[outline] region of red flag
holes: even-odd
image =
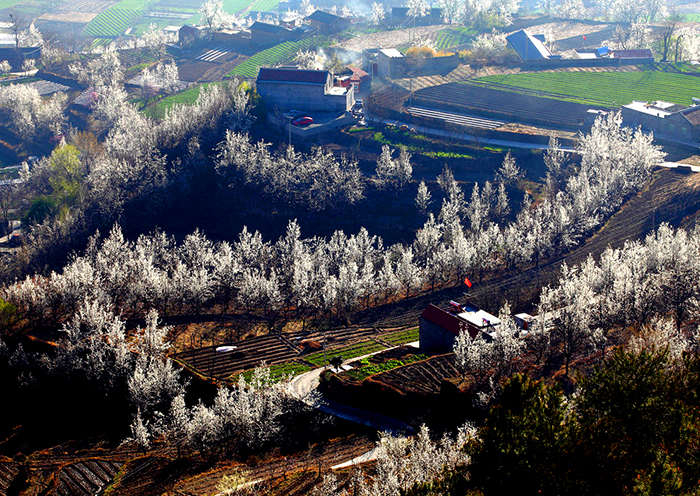
[[[465,285],[470,288],[472,287],[472,284],[470,280],[466,277],[465,276],[464,283]]]
[[[584,41],[587,40],[587,39],[586,35],[583,35],[583,39]]]

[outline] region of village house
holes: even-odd
[[[481,333],[485,338],[489,338],[491,332],[500,325],[501,321],[495,316],[469,303],[462,305],[451,301],[449,309],[444,309],[431,304],[422,312],[420,319],[419,334],[420,348],[427,351],[436,352],[448,352],[452,351],[456,337],[462,332],[468,332],[472,339]]]
[[[318,32],[322,34],[333,34],[345,30],[350,26],[350,21],[347,19],[321,10],[317,10],[304,19]]]
[[[251,43],[258,48],[272,46],[287,41],[293,41],[299,39],[304,32],[300,30],[294,30],[278,25],[255,21],[250,28]]]
[[[348,112],[354,104],[354,89],[352,85],[348,87],[333,86],[333,75],[329,71],[321,70],[302,70],[295,68],[261,68],[257,76],[256,87],[266,106],[270,109],[277,108],[281,110],[299,110],[307,112]]]
[[[548,48],[544,45],[545,40],[544,35],[532,35],[527,31],[522,29],[513,33],[506,37],[508,44],[518,55],[524,61],[537,61],[546,60],[552,58],[552,54]]]
[[[621,113],[624,124],[631,127],[641,126],[644,131],[652,131],[656,137],[700,146],[700,105],[687,106],[661,101],[651,103],[638,101],[633,102],[621,108]]]

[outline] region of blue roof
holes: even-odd
[[[522,60],[538,60],[547,59],[551,56],[551,52],[545,47],[541,40],[524,30],[519,30],[506,37],[507,40],[510,45],[518,54]]]

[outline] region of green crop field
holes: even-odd
[[[345,360],[361,356],[380,351],[387,347],[375,341],[365,341],[352,345],[335,349],[313,353],[302,358],[317,367],[320,367],[329,364],[331,359],[335,357],[341,357]]]
[[[435,48],[438,50],[447,50],[464,45],[474,38],[474,31],[463,27],[450,27],[439,31],[435,34],[434,39]]]
[[[279,0],[255,0],[255,1],[250,8],[250,10],[259,11],[270,11],[275,10],[279,3]]]
[[[700,94],[700,78],[695,76],[659,71],[640,71],[638,72],[552,72],[525,73],[488,76],[463,82],[468,84],[491,87],[497,89],[525,93],[543,97],[586,104],[614,107],[630,103],[634,100],[643,101],[662,100],[680,104],[691,104],[691,98]]]
[[[120,6],[123,2],[112,7],[101,13],[85,26],[84,33],[90,36],[99,37],[117,37],[121,35],[130,27],[135,24],[135,21],[142,15],[143,10]]]
[[[178,104],[189,105],[194,104],[199,95],[201,88],[210,84],[221,84],[218,82],[206,83],[193,86],[180,92],[165,97],[150,105],[143,110],[144,114],[152,118],[161,119],[165,116],[166,110],[173,106]]]
[[[407,343],[413,342],[419,340],[419,328],[418,327],[414,328],[396,331],[386,334],[380,336],[382,340],[386,342],[396,346]]]
[[[23,2],[25,0],[0,0],[0,9],[4,9],[13,7]]]
[[[392,359],[379,363],[371,363],[369,359],[365,359],[361,361],[361,366],[343,373],[343,374],[348,376],[357,381],[361,381],[373,375],[395,369],[419,361],[429,358],[423,354],[419,354],[417,355],[408,355],[400,359]]]
[[[287,41],[257,53],[234,68],[227,76],[241,76],[251,78],[256,78],[260,67],[267,66],[271,66],[291,61],[299,50],[321,47],[327,45],[328,41],[326,37],[317,36],[297,41]]]
[[[278,381],[284,377],[291,376],[295,376],[311,370],[311,367],[305,364],[297,362],[289,362],[285,363],[268,366],[271,379]],[[239,374],[237,373],[232,375],[229,379],[237,381],[240,374],[242,374],[246,381],[250,381],[253,374],[253,370],[248,370]]]
[[[223,8],[225,12],[234,14],[239,12],[249,7],[256,0],[223,0]]]

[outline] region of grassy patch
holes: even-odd
[[[361,127],[363,126],[356,126],[347,130],[348,133],[355,133],[375,130],[375,128],[371,126]]]
[[[178,104],[191,105],[195,103],[202,88],[211,84],[222,84],[219,82],[212,83],[206,83],[194,86],[180,92],[162,98],[156,102],[149,105],[142,112],[149,117],[156,119],[162,119],[165,115],[166,111],[173,106]]]
[[[280,380],[286,376],[294,376],[313,370],[308,365],[297,362],[288,362],[286,363],[278,364],[269,366],[270,375],[273,380]],[[242,375],[246,381],[250,381],[253,374],[254,370],[248,370],[239,374],[235,374],[230,377],[231,380],[237,381],[239,375]]]
[[[368,359],[362,360],[361,366],[343,373],[354,380],[361,381],[373,375],[395,369],[419,361],[429,358],[423,354],[419,354],[417,355],[408,355],[400,359],[392,359],[379,363],[371,363]]]
[[[644,101],[662,100],[680,104],[690,104],[692,97],[700,94],[700,77],[661,71],[636,71],[632,72],[573,72],[525,73],[488,76],[464,82],[466,84],[491,87],[496,89],[531,94],[538,96],[579,103],[614,107],[631,103],[633,100]]]
[[[373,340],[362,342],[352,345],[346,347],[313,353],[304,357],[304,360],[312,364],[317,367],[328,365],[331,359],[336,357],[340,357],[345,360],[361,356],[380,351],[387,347]]]
[[[375,132],[372,137],[374,141],[394,147],[404,146],[410,152],[424,155],[433,158],[470,159],[474,158],[473,156],[465,153],[434,151],[435,145],[425,136],[408,132],[400,131],[387,130]]]
[[[4,9],[13,7],[23,2],[25,0],[0,0],[0,9]]]
[[[250,8],[250,10],[267,12],[265,11],[271,11],[275,9],[279,3],[279,0],[255,0],[255,1]]]
[[[223,0],[223,9],[228,13],[234,14],[239,12],[245,9],[251,5],[254,0]]]
[[[381,338],[384,341],[393,345],[397,346],[419,340],[419,327],[414,328],[401,330],[382,335]]]
[[[327,37],[316,36],[295,42],[290,41],[279,44],[255,54],[237,66],[227,75],[228,77],[237,76],[252,78],[257,77],[259,68],[265,66],[270,66],[286,62],[291,61],[299,50],[307,49],[313,47],[315,48],[329,45]]]

